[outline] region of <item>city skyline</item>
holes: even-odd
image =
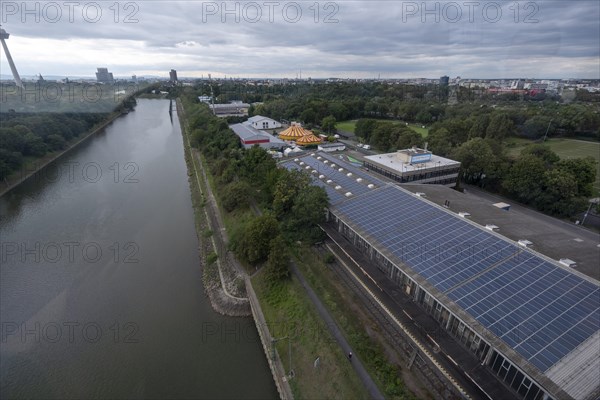
[[[98,65],[105,65],[117,76],[148,75],[167,77],[170,69],[176,69],[181,77],[198,78],[202,77],[293,78],[301,73],[303,78],[410,78],[450,76],[476,79],[511,78],[561,79],[600,79],[600,28],[597,22],[600,5],[594,1],[480,2],[428,2],[424,8],[421,2],[378,2],[366,4],[354,1],[332,2],[230,2],[225,6],[217,2],[158,2],[137,3],[85,3],[69,8],[63,3],[32,4],[27,10],[18,2],[2,2],[0,23],[11,34],[10,45],[16,65],[22,75],[92,76]],[[9,69],[3,53],[0,63],[3,72]],[[96,9],[88,4],[100,4]]]

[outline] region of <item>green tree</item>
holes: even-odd
[[[375,128],[377,124],[377,120],[373,119],[359,119],[356,124],[355,129],[355,135],[361,138],[365,139],[365,142],[369,142],[372,132]]]
[[[45,155],[47,151],[47,147],[42,138],[30,132],[24,136],[24,146],[23,155],[29,155],[39,157]]]
[[[568,171],[556,168],[545,171],[545,187],[543,191],[533,202],[538,209],[551,214],[561,216],[568,216],[574,214],[580,209],[582,204],[581,199],[577,199],[577,183],[574,176]]]
[[[554,164],[560,160],[560,157],[547,146],[542,144],[535,144],[525,147],[521,152],[521,156],[534,156],[543,160],[546,165],[550,166]]]
[[[243,259],[250,263],[251,265],[255,265],[266,260],[269,254],[270,244],[271,240],[275,238],[279,233],[279,224],[272,214],[266,214],[254,218],[247,224],[239,239],[233,245],[234,251]]]
[[[292,209],[299,194],[309,186],[310,182],[310,178],[305,172],[294,170],[282,170],[281,174],[278,178],[275,186],[273,204],[273,210],[278,218],[283,219]]]
[[[570,173],[577,188],[577,195],[587,197],[591,197],[593,194],[593,187],[596,177],[596,162],[594,158],[591,157],[562,160],[557,164],[557,169]]]
[[[321,128],[328,133],[330,133],[335,132],[336,126],[336,120],[334,116],[330,115],[322,119],[321,126]]]
[[[328,197],[324,189],[320,187],[311,185],[303,189],[298,195],[294,202],[291,212],[286,217],[286,222],[284,225],[289,236],[295,239],[311,242],[316,242],[322,238],[322,232],[318,224],[325,222],[325,210],[328,205]]]
[[[271,240],[269,247],[269,253],[266,265],[267,282],[272,286],[273,286],[290,277],[290,269],[289,267],[290,257],[288,249],[288,244],[280,234]]]
[[[304,110],[300,115],[300,119],[306,124],[312,124],[316,123],[317,115],[314,110],[309,108],[309,109]]]
[[[543,137],[548,129],[551,121],[549,117],[536,115],[526,121],[523,125],[522,129],[522,133],[529,138],[534,139],[539,139]],[[552,134],[552,129],[548,132]]]
[[[222,204],[224,209],[228,212],[247,206],[251,190],[250,186],[247,182],[243,181],[235,181],[226,186],[223,191],[222,200]]]
[[[66,143],[65,139],[61,136],[56,134],[52,134],[47,137],[46,140],[48,147],[51,151],[56,151],[61,150],[65,148],[67,143]]]
[[[491,117],[488,127],[487,126],[485,137],[491,139],[502,140],[507,137],[513,135],[515,131],[515,127],[513,122],[506,114],[500,113],[502,114],[496,114]]]
[[[410,148],[413,146],[422,147],[424,141],[422,136],[418,133],[408,128],[404,128],[400,130],[397,141],[396,140],[395,147],[397,149],[405,149]]]
[[[533,155],[523,155],[510,167],[503,181],[503,187],[518,200],[528,204],[533,202],[537,197],[541,196],[546,185],[546,173],[547,167],[542,159]]]
[[[451,157],[461,162],[461,180],[467,183],[484,184],[484,178],[493,177],[497,176],[497,171],[499,167],[499,160],[489,143],[482,138],[476,137],[465,142],[453,151]]]

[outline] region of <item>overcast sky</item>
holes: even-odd
[[[25,8],[22,2],[1,0],[0,24],[11,36],[7,43],[21,75],[93,76],[97,67],[108,67],[116,76],[147,75],[167,76],[171,68],[178,70],[179,76],[200,77],[210,73],[215,77],[296,77],[301,73],[303,78],[350,77],[371,78],[460,76],[464,78],[600,78],[600,2],[596,0],[480,1],[303,1],[210,2],[202,1],[84,1],[30,2]],[[0,65],[2,75],[11,74],[3,50]]]

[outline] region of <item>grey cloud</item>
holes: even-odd
[[[426,21],[422,23],[420,13],[408,16],[402,13],[410,6],[420,6],[423,2],[391,1],[362,2],[358,1],[338,1],[337,23],[322,23],[327,10],[323,10],[324,2],[316,2],[321,7],[318,23],[314,22],[313,2],[298,2],[304,11],[298,23],[291,23],[279,13],[275,14],[273,23],[268,22],[264,6],[262,21],[255,23],[247,22],[253,15],[239,15],[240,22],[235,22],[235,15],[226,14],[227,23],[221,22],[222,14],[204,15],[208,2],[140,1],[135,23],[123,23],[126,12],[122,9],[117,24],[112,19],[111,2],[102,2],[103,18],[97,23],[86,22],[81,17],[73,23],[63,21],[56,23],[25,23],[9,18],[4,25],[14,37],[47,38],[62,40],[89,38],[101,46],[103,40],[131,40],[143,43],[149,57],[139,63],[157,66],[177,65],[181,70],[237,70],[238,74],[261,73],[283,74],[303,68],[312,68],[323,77],[341,71],[359,74],[375,70],[401,74],[420,72],[425,77],[444,69],[441,65],[432,65],[432,59],[441,60],[458,75],[476,74],[480,76],[494,70],[516,76],[524,75],[520,68],[529,70],[531,59],[541,63],[571,58],[587,60],[600,57],[600,36],[598,20],[600,6],[597,1],[539,0],[533,3],[537,8],[524,9],[527,2],[502,1],[492,2],[502,5],[502,18],[493,24],[476,11],[473,22],[468,21],[467,10],[462,1],[454,2],[462,8],[463,16],[460,22],[452,23],[449,15],[442,15],[438,24],[431,14],[425,15]],[[523,19],[533,10],[538,23],[524,23]],[[553,76],[568,76],[572,72],[558,70],[562,64],[557,63]],[[156,51],[170,55],[168,60],[151,59]],[[585,73],[590,77],[598,78],[598,68],[593,68]],[[518,21],[515,21],[514,3],[520,6]],[[117,65],[114,70],[136,67],[129,65]],[[440,9],[450,2],[438,2]],[[111,59],[109,48],[104,62]],[[523,60],[511,64],[504,60]],[[545,66],[539,70],[552,71]],[[490,1],[480,1],[482,6]]]

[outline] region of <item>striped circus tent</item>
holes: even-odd
[[[279,133],[279,138],[285,140],[292,140],[296,141],[304,136],[313,133],[301,127],[301,125],[292,123],[290,127],[283,131]]]
[[[318,144],[322,142],[322,141],[319,137],[315,136],[312,132],[308,131],[307,132],[309,133],[296,140],[297,145],[305,145]]]

